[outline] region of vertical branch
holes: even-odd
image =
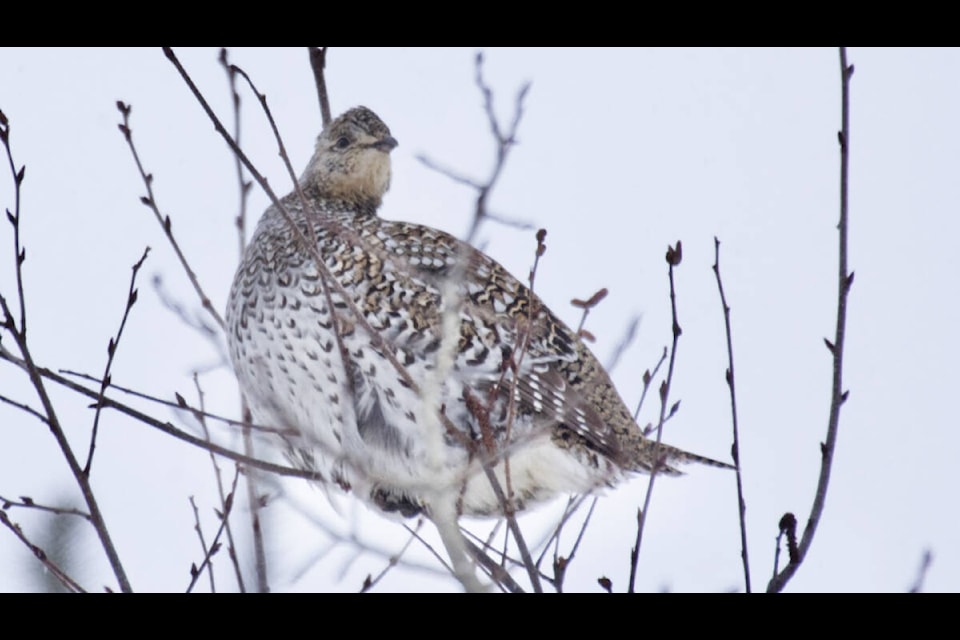
[[[198,422],[207,441],[211,440],[206,418],[204,394],[197,373],[193,373],[193,379],[198,398],[199,411],[192,413]],[[228,544],[228,554],[233,567],[240,592],[246,592],[245,586],[229,521],[226,521],[226,529]],[[209,455],[217,486],[218,495],[223,512],[227,512],[226,497],[224,489],[221,470],[215,454],[210,450]],[[196,528],[205,552],[207,551],[203,538],[196,506],[191,495],[190,500],[195,512]],[[213,573],[211,570],[210,574],[211,586],[211,592],[215,592],[213,580]],[[249,455],[249,451],[244,453]]]
[[[16,273],[21,321],[18,325],[4,296],[0,295],[0,309],[4,313],[0,326],[12,335],[23,358],[23,365],[42,404],[48,427],[57,442],[89,509],[90,517],[112,569],[122,591],[129,593],[132,589],[101,513],[93,490],[70,445],[28,346],[26,334],[24,293],[22,283],[22,266],[25,260],[25,250],[21,247],[19,234],[20,212],[20,189],[25,175],[25,165],[16,171],[9,142],[10,127],[6,118],[0,111],[0,141],[4,145],[15,184],[15,213],[7,212],[7,217],[14,229],[16,264]]]
[[[672,319],[672,333],[673,337],[667,374],[659,389],[661,404],[656,440],[652,449],[653,457],[648,484],[643,506],[638,512],[637,517],[638,525],[635,545],[631,552],[630,574],[628,590],[632,594],[635,590],[635,580],[642,537],[657,471],[662,463],[659,457],[659,446],[661,442],[663,425],[667,418],[667,406],[674,368],[677,347],[679,338],[682,333],[677,314],[674,278],[674,267],[680,264],[682,257],[682,246],[679,239],[675,247],[668,247],[666,258],[668,265]],[[671,416],[676,409],[676,405],[670,411]]]
[[[261,502],[257,495],[257,475],[253,469],[247,468],[245,472],[245,482],[251,525],[257,583],[257,592],[262,593],[270,592],[267,579],[266,558],[260,516]],[[246,244],[246,215],[247,199],[253,182],[245,179],[244,166],[239,156],[233,153],[236,168],[239,193],[239,211],[235,220],[238,233],[239,260],[242,260]],[[237,67],[229,63],[227,49],[221,49],[219,60],[227,75],[231,93],[234,112],[234,139],[239,146],[241,138],[241,122],[240,105],[241,99],[236,86]],[[244,454],[249,457],[255,457],[254,447],[250,425],[253,421],[245,400],[241,395],[241,413],[243,417],[242,436]],[[245,591],[239,566],[235,563],[240,590]]]
[[[841,47],[839,52],[841,73],[841,130],[838,134],[840,150],[840,194],[839,245],[837,320],[834,342],[823,339],[833,358],[833,378],[831,392],[831,401],[826,440],[821,443],[821,468],[815,496],[809,517],[798,547],[796,560],[791,562],[768,583],[767,590],[771,592],[781,591],[803,561],[811,544],[823,512],[832,466],[838,429],[840,409],[847,399],[849,392],[844,390],[842,384],[843,356],[844,351],[847,298],[854,279],[854,273],[848,271],[848,175],[850,134],[849,123],[849,87],[854,67],[847,64],[846,49]]]
[[[582,504],[586,496],[571,496],[561,518],[544,547],[543,551],[537,562],[538,567],[547,552],[552,542],[554,551],[553,556],[553,568],[554,572],[553,585],[558,593],[563,592],[563,583],[569,564],[573,559],[585,533],[598,499],[595,495],[585,519],[582,523],[577,537],[571,550],[566,557],[559,554],[560,537],[563,529],[569,518]],[[571,300],[571,305],[582,310],[581,319],[577,329],[577,335],[582,338],[593,337],[591,333],[584,328],[589,313],[609,292],[603,287],[586,300],[575,298]],[[531,291],[533,284],[533,272],[531,272]]]
[[[323,128],[325,128],[332,120],[325,80],[324,72],[325,68],[327,47],[308,47],[311,66],[313,71],[317,90],[322,119]]]
[[[270,592],[266,559],[266,554],[260,513],[265,505],[265,500],[258,495],[255,468],[245,468],[248,503],[250,507],[251,526],[253,538],[254,556],[257,581],[257,592],[266,593]],[[244,454],[248,457],[254,458],[252,431],[252,416],[245,399],[242,404]]]
[[[25,176],[25,165],[21,166],[18,171],[15,166],[9,141],[10,129],[9,123],[5,115],[0,110],[0,140],[4,145],[11,174],[14,179],[14,210],[13,214],[7,208],[6,215],[13,228],[14,234],[15,258],[15,268],[19,305],[20,320],[19,325],[21,334],[26,338],[27,330],[25,307],[25,298],[22,277],[22,265],[25,260],[25,249],[21,247],[19,231],[21,192],[21,186]]]
[[[464,242],[471,244],[483,220],[490,217],[487,207],[488,198],[502,172],[511,148],[516,142],[516,133],[523,114],[523,103],[530,87],[529,83],[523,85],[516,95],[513,118],[506,132],[502,128],[493,107],[493,92],[483,78],[483,55],[479,52],[475,59],[475,83],[484,97],[484,106],[491,132],[496,144],[496,156],[493,169],[488,179],[482,183],[456,174],[435,164],[423,156],[418,156],[419,160],[428,167],[441,173],[455,181],[473,188],[477,193],[474,216]],[[489,463],[484,462],[482,467],[501,505],[508,527],[516,542],[534,591],[541,592],[539,573],[518,526],[510,498],[512,493],[509,460],[509,455],[503,455],[503,462],[508,492],[502,490]],[[512,355],[512,368],[519,368],[529,337],[522,329],[517,335],[517,347]],[[514,408],[514,392],[518,377],[515,371],[508,392],[507,440],[509,444]],[[534,266],[530,275],[530,290],[532,291],[538,261],[545,251],[544,238],[547,232],[542,229],[537,232],[538,248]],[[447,283],[454,283],[464,277],[467,264],[463,260],[448,276]],[[444,346],[455,347],[459,337],[456,332],[450,333],[444,330],[444,341],[448,345],[441,345],[440,353],[444,352]],[[449,305],[444,315],[456,320],[455,313],[459,308],[459,302],[455,305]],[[444,292],[445,306],[450,295],[456,295],[455,287],[448,285]],[[478,410],[474,414],[482,424],[482,411]],[[500,388],[504,380],[502,376],[496,388]]]
[[[246,217],[247,199],[253,182],[245,180],[243,164],[237,155],[233,154],[236,168],[239,191],[239,210],[235,222],[238,232],[239,256],[242,258],[246,244]],[[227,49],[221,49],[219,59],[227,74],[231,95],[234,114],[234,138],[239,146],[241,138],[241,128],[240,107],[241,99],[236,87],[236,68],[229,63]]]
[[[751,588],[745,520],[746,505],[743,495],[743,486],[739,453],[738,420],[735,389],[735,379],[730,316],[730,308],[726,300],[719,268],[719,254],[720,242],[715,236],[715,261],[713,266],[723,310],[728,356],[728,367],[725,373],[725,378],[730,392],[733,430],[733,443],[731,453],[736,466],[739,520],[741,536],[741,555],[744,571],[745,591],[751,594]]]
[[[209,554],[210,550],[206,543],[201,524],[198,509],[193,496],[189,496],[189,501],[191,505],[195,521],[194,529],[197,533],[202,552],[205,558]],[[215,580],[212,562],[207,565],[211,593],[216,593]],[[191,575],[199,571],[194,563],[191,567]]]

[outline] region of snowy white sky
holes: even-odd
[[[598,338],[594,351],[606,361],[634,315],[642,317],[636,339],[612,374],[630,405],[671,334],[664,249],[682,239],[685,257],[676,275],[682,336],[672,394],[683,403],[664,440],[705,455],[727,459],[731,436],[723,321],[713,273],[713,237],[722,241],[721,268],[732,313],[753,588],[762,589],[770,575],[778,519],[788,510],[804,524],[815,488],[829,405],[831,361],[823,343],[835,323],[840,113],[839,61],[834,49],[487,50],[485,71],[503,117],[509,116],[517,87],[532,81],[518,140],[490,209],[549,230],[537,280],[539,295],[571,325],[580,319],[568,301],[606,287],[611,291],[586,324]],[[960,166],[960,49],[854,49],[847,54],[852,63],[850,267],[857,273],[849,301],[845,386],[848,390],[826,511],[807,561],[787,588],[796,591],[905,591],[914,582],[925,548],[934,554],[924,588],[937,591],[960,590],[960,519],[955,508],[960,431],[948,401],[957,390]],[[164,308],[150,282],[154,275],[192,312],[200,306],[151,213],[138,200],[145,191],[121,134],[115,100],[131,103],[133,134],[160,204],[209,296],[222,310],[237,260],[237,188],[232,156],[159,49],[101,50],[0,49],[0,107],[11,122],[15,162],[27,165],[21,212],[30,343],[38,364],[100,374],[122,314],[131,267],[148,245],[153,249],[139,279],[140,293],[113,366],[113,382],[167,398],[196,396],[190,373],[218,364],[217,350]],[[480,179],[492,168],[493,148],[474,77],[473,50],[334,50],[329,53],[328,85],[334,113],[361,103],[379,112],[399,142],[382,216],[428,224],[462,236],[469,226],[473,194],[417,162],[418,154]],[[182,591],[200,554],[188,498],[195,495],[209,540],[215,528],[213,475],[206,453],[112,412],[105,412],[91,480],[135,590]],[[640,561],[638,590],[718,591],[743,589],[734,474],[690,467],[684,478],[657,480]],[[326,526],[393,553],[407,540],[402,528],[341,497],[332,513],[322,491],[285,481],[267,512],[271,581],[276,590],[355,590],[387,563],[383,556],[330,540]],[[298,174],[309,157],[321,121],[305,50],[234,49],[230,55],[266,93]],[[0,496],[50,503],[80,498],[50,433],[32,417],[0,403]],[[604,494],[567,580],[567,590],[596,591],[602,574],[624,591],[637,510],[647,486],[642,476]],[[249,93],[243,92],[243,147],[279,192],[290,188],[269,129]],[[535,245],[533,233],[491,224],[482,228],[479,243],[516,275],[527,275]],[[225,76],[213,48],[177,52],[221,117],[232,122]],[[36,561],[5,527],[0,534],[0,591],[35,589]],[[92,591],[115,583],[92,533],[82,526],[72,540],[75,576]],[[53,397],[74,447],[84,452],[93,416],[86,403],[57,389]],[[232,374],[222,366],[200,376],[209,410],[236,416],[238,397]],[[449,577],[397,568],[379,584],[382,590],[456,589]],[[17,369],[0,362],[0,394],[40,407],[34,393]],[[13,300],[13,235],[5,221],[0,232],[0,293]],[[51,517],[15,508],[6,512],[38,543],[51,524]],[[556,509],[547,508],[522,521],[533,540]],[[216,558],[218,590],[235,589],[225,555]],[[0,206],[13,209],[12,178],[0,171]],[[250,228],[268,200],[256,187],[250,199]],[[416,542],[405,558],[437,567]],[[131,399],[171,422],[183,416]],[[655,420],[656,401],[649,400],[641,422]]]

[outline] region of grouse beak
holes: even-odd
[[[391,136],[386,136],[386,137],[378,141],[372,145],[375,148],[386,153],[388,153],[393,149],[398,146],[397,140]]]

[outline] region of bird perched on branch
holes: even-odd
[[[579,337],[550,311],[537,296],[493,259],[446,233],[424,226],[381,219],[376,213],[390,184],[390,153],[398,144],[383,121],[366,107],[356,107],[332,121],[319,136],[314,154],[294,191],[266,210],[245,252],[231,290],[226,315],[230,353],[242,389],[257,423],[289,429],[288,454],[296,465],[311,470],[383,509],[409,516],[434,510],[437,500],[453,498],[457,514],[484,516],[519,510],[562,493],[581,493],[614,483],[630,472],[678,473],[676,463],[698,462],[725,467],[730,466],[645,438],[602,366]]]

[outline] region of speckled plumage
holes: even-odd
[[[231,358],[256,422],[290,429],[300,435],[287,441],[293,463],[311,469],[383,509],[409,515],[430,510],[437,495],[455,495],[458,512],[469,515],[494,515],[502,508],[481,465],[490,462],[517,510],[564,492],[584,492],[616,482],[625,472],[649,471],[660,456],[659,472],[675,474],[673,463],[693,461],[724,465],[645,438],[604,370],[583,342],[522,284],[495,261],[444,232],[424,226],[380,219],[376,213],[390,180],[389,152],[397,145],[385,124],[372,111],[360,106],[335,119],[319,137],[316,151],[300,181],[302,194],[292,193],[281,201],[299,234],[275,205],[266,210],[245,253],[231,291],[226,315]]]

